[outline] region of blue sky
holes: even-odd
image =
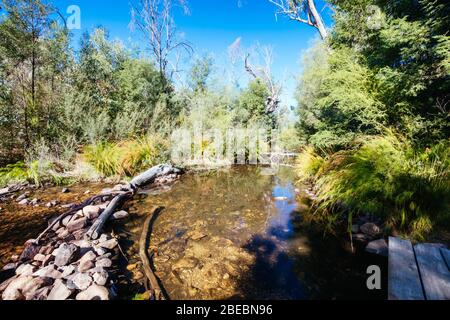
[[[229,68],[227,56],[227,48],[239,37],[244,48],[257,44],[272,46],[274,55],[273,73],[276,78],[284,83],[283,104],[288,105],[295,105],[293,95],[296,84],[296,78],[301,70],[301,56],[303,51],[309,47],[318,36],[317,31],[310,27],[287,19],[281,16],[276,19],[275,14],[276,8],[267,0],[189,0],[190,15],[184,15],[181,10],[175,10],[175,21],[178,29],[193,46],[197,55],[208,53],[212,55],[217,65],[217,74]],[[69,5],[78,5],[81,10],[81,30],[73,30],[75,48],[79,38],[84,31],[92,29],[100,25],[109,29],[111,39],[119,39],[127,45],[135,44],[141,41],[139,34],[131,32],[129,28],[130,18],[130,9],[129,0],[55,0],[55,4],[63,13]],[[319,10],[323,10],[326,26],[331,26],[330,10],[325,7],[325,1],[316,1]],[[243,74],[243,85],[248,78]]]

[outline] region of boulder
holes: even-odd
[[[82,291],[88,289],[91,285],[93,281],[92,277],[87,274],[83,273],[76,273],[71,279],[71,280],[77,289]]]
[[[66,286],[62,280],[56,280],[53,288],[49,294],[47,300],[55,300],[60,301],[68,299],[72,294],[75,290],[70,289]]]
[[[97,256],[93,251],[89,251],[80,259],[78,267],[78,271],[80,272],[84,272],[89,270],[93,268],[94,266],[94,262]]]
[[[34,273],[33,276],[37,277],[46,278],[56,279],[60,279],[62,278],[62,274],[60,271],[56,270],[54,265],[50,265],[39,270]]]
[[[67,228],[70,233],[83,229],[87,224],[87,219],[85,218],[81,218],[72,221],[68,223]]]
[[[360,227],[362,233],[371,237],[375,237],[379,235],[381,232],[380,228],[375,224],[373,223],[366,223]]]
[[[388,257],[388,246],[387,242],[383,239],[378,240],[374,241],[373,241],[369,243],[366,247],[366,252],[373,254],[380,255],[386,257]]]
[[[65,266],[66,265],[70,263],[75,259],[79,249],[78,247],[72,244],[63,243],[60,247],[53,252],[53,254],[55,257],[55,265],[59,267]]]
[[[101,209],[97,206],[87,206],[83,208],[83,214],[86,218],[91,220],[94,219],[98,218],[100,214]]]
[[[94,284],[93,285],[88,288],[88,289],[84,291],[79,293],[76,297],[76,300],[109,300],[109,292],[105,287]]]

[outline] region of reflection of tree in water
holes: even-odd
[[[254,236],[251,241],[243,247],[256,257],[255,263],[251,270],[242,276],[240,280],[240,284],[237,289],[238,295],[234,298],[240,298],[256,300],[263,299],[263,300],[278,299],[286,300],[295,299],[305,299],[307,297],[304,286],[293,271],[294,267],[293,262],[286,252],[280,251],[276,243],[269,238],[261,236]]]

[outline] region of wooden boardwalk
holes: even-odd
[[[431,244],[419,244],[415,246],[409,241],[391,237],[389,240],[389,300],[450,300],[450,251],[437,245]]]

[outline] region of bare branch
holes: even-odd
[[[275,5],[279,9],[275,12],[276,16],[280,14],[285,16],[292,20],[300,22],[313,27],[317,29],[321,35],[322,39],[326,38],[328,34],[324,24],[321,16],[317,10],[314,0],[269,0],[269,2]]]

